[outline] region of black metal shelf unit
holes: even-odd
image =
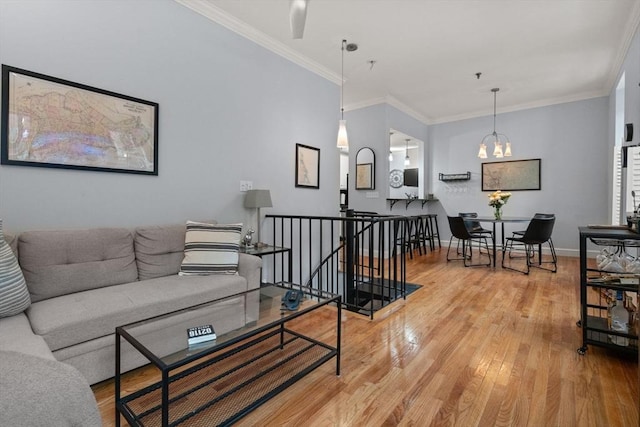
[[[626,294],[633,294],[637,305],[638,285],[637,279],[640,275],[627,273],[614,273],[587,266],[587,246],[590,242],[596,249],[611,245],[619,254],[624,254],[626,249],[640,247],[640,235],[625,229],[618,229],[579,227],[580,241],[580,289],[581,319],[577,324],[582,328],[583,342],[581,347],[577,350],[579,354],[584,355],[588,349],[588,345],[594,345],[611,349],[624,353],[638,353],[638,336],[636,330],[637,308],[631,313],[628,328],[629,334],[611,330],[609,315],[611,294],[621,290]],[[629,345],[620,345],[615,343],[618,337],[623,337],[623,342]],[[626,284],[625,277],[636,283]]]
[[[444,182],[463,181],[467,181],[471,179],[471,174],[469,171],[465,173],[451,174],[449,174],[439,173],[439,180]]]

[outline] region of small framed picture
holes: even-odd
[[[361,164],[356,164],[356,190],[367,190],[374,189],[373,182],[373,167],[372,163],[365,163]]]
[[[321,149],[301,144],[296,144],[296,155],[295,178],[295,186],[305,188],[319,189],[320,167],[320,150]]]

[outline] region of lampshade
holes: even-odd
[[[506,142],[506,147],[504,152],[504,156],[506,157],[510,157],[512,155],[511,150],[511,146],[510,142]]]
[[[486,159],[487,157],[487,153],[486,146],[483,142],[482,144],[481,142],[478,154],[478,157],[482,159]]]
[[[247,191],[245,196],[244,203],[244,207],[249,208],[254,208],[273,207],[272,202],[270,194],[270,190],[256,189],[258,190],[251,190]]]
[[[494,144],[494,150],[493,155],[497,158],[502,158],[503,156],[502,144],[497,140],[496,140]]]
[[[342,150],[343,149],[348,149],[348,139],[346,127],[346,120],[344,120],[344,51],[346,50],[350,52],[357,50],[358,46],[354,43],[347,44],[347,40],[343,38],[341,48],[341,79],[340,104],[341,120],[339,120],[339,127],[337,139],[337,147]]]
[[[410,164],[410,158],[408,152],[408,143],[410,140],[411,139],[406,139],[406,146],[405,151],[406,155],[404,160],[404,164],[405,166],[409,166]]]
[[[337,139],[337,147],[340,148],[348,148],[348,139],[346,127],[346,120],[340,120],[339,123],[339,129]]]

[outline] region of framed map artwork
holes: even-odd
[[[1,164],[158,175],[158,104],[76,83],[8,66],[2,64],[2,105],[0,155]]]
[[[482,163],[482,191],[494,191],[498,190],[507,191],[532,190],[541,190],[541,159],[530,159],[528,160],[522,160],[486,163]]]
[[[295,186],[307,188],[319,189],[320,157],[320,150],[321,149],[300,144],[296,144]]]

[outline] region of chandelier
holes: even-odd
[[[511,150],[511,144],[507,136],[496,132],[496,95],[500,88],[494,88],[490,90],[494,95],[493,131],[493,132],[485,136],[482,140],[479,147],[478,158],[487,159],[487,146],[484,142],[494,142],[494,147],[493,155],[497,158],[509,157],[512,155]],[[503,144],[504,146],[504,152],[503,149]]]

